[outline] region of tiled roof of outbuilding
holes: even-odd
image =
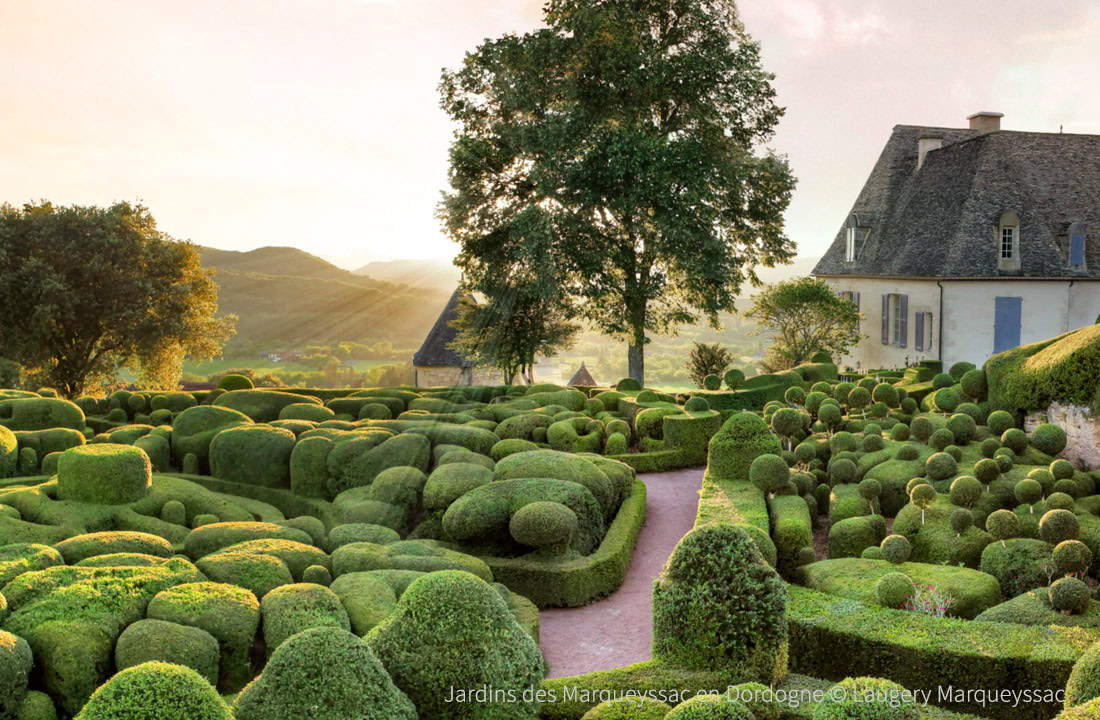
[[[413,356],[413,365],[419,367],[471,367],[476,365],[448,347],[457,335],[458,331],[450,325],[458,317],[458,304],[461,297],[461,289],[456,289],[428,334],[420,348]]]

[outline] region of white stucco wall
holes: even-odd
[[[1046,339],[1094,323],[1100,313],[1100,281],[1036,280],[944,280],[941,318],[940,288],[935,280],[900,280],[881,278],[825,278],[835,290],[860,293],[861,331],[865,336],[850,354],[839,359],[841,367],[866,369],[903,367],[924,360],[941,360],[946,368],[959,361],[970,361],[980,366],[994,353],[995,297],[1022,297],[1020,343],[1026,344]],[[881,342],[882,294],[908,294],[908,335],[905,347]],[[914,350],[915,316],[918,312],[932,312],[932,346],[921,352]]]
[[[1092,281],[1034,281],[1001,279],[986,281],[944,281],[943,360],[945,368],[958,361],[969,361],[981,366],[994,352],[995,297],[1022,297],[1020,343],[1027,344],[1044,340],[1093,323],[1100,310],[1100,282]]]
[[[861,332],[865,336],[850,353],[839,360],[841,368],[858,368],[863,369],[904,367],[928,359],[939,359],[939,289],[934,280],[901,280],[874,278],[825,278],[836,291],[860,292]],[[908,294],[908,322],[906,346],[902,347],[893,343],[883,345],[881,337],[882,299],[883,294]],[[915,349],[914,335],[916,327],[915,316],[919,312],[932,313],[932,348],[921,351]]]

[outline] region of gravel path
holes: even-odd
[[[647,520],[641,531],[624,584],[613,594],[586,607],[542,610],[540,614],[541,648],[549,666],[548,677],[553,678],[610,669],[651,659],[652,622],[651,617],[652,583],[679,540],[691,529],[695,521],[699,491],[704,470],[699,468],[672,472],[639,475],[647,487]]]

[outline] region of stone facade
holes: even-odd
[[[1100,419],[1095,418],[1087,407],[1054,403],[1044,412],[1033,413],[1025,419],[1025,429],[1029,434],[1040,424],[1047,422],[1055,424],[1063,428],[1067,435],[1067,446],[1059,456],[1072,462],[1081,469],[1092,470],[1100,469]]]
[[[414,371],[414,383],[420,387],[463,386],[503,385],[501,374],[498,370],[475,367],[443,366],[429,366],[425,367],[415,366]]]

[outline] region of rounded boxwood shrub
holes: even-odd
[[[704,397],[696,396],[688,399],[684,406],[685,410],[689,412],[704,412],[710,410],[709,402]]]
[[[946,425],[946,429],[951,431],[955,442],[960,445],[965,445],[975,438],[977,431],[977,425],[973,417],[964,413],[956,413],[949,418]]]
[[[242,390],[250,390],[255,387],[251,379],[243,375],[230,373],[223,376],[217,383],[217,388],[227,392]]]
[[[953,386],[955,383],[955,379],[950,374],[944,373],[940,373],[933,376],[932,385],[933,390],[937,390]]]
[[[1081,614],[1088,610],[1091,597],[1091,592],[1087,584],[1075,577],[1063,577],[1056,581],[1050,586],[1049,595],[1051,606],[1057,611],[1067,614]]]
[[[54,545],[68,564],[75,564],[92,556],[120,553],[138,553],[166,558],[172,557],[174,552],[171,544],[164,538],[146,533],[130,531],[108,531],[79,535],[68,539]]]
[[[813,720],[918,720],[921,716],[920,707],[913,696],[903,686],[888,680],[874,678],[860,677],[846,679],[838,683],[838,691],[829,691],[825,693],[825,699],[814,709]]]
[[[961,462],[962,458],[962,449],[956,445],[948,445],[941,450],[955,458],[956,462]]]
[[[904,535],[888,535],[880,544],[880,548],[882,553],[882,559],[894,564],[901,564],[907,562],[911,554],[912,550],[911,544]]]
[[[336,526],[329,532],[325,540],[325,549],[331,553],[345,545],[358,542],[367,542],[382,545],[400,541],[401,537],[397,532],[387,527],[363,523],[349,523]]]
[[[1062,494],[1067,495],[1072,498],[1075,498],[1081,495],[1080,489],[1078,485],[1074,480],[1063,479],[1057,481],[1052,488],[1053,494]]]
[[[653,654],[655,659],[692,669],[718,670],[735,667],[741,679],[771,684],[786,675],[788,632],[785,614],[786,588],[776,572],[768,566],[745,530],[725,523],[714,523],[695,528],[679,542],[654,585],[653,598]]]
[[[724,373],[723,379],[727,388],[730,390],[736,390],[743,385],[745,378],[744,372],[742,370],[735,368],[731,368]]]
[[[75,720],[233,720],[232,714],[216,690],[196,672],[190,668],[162,662],[149,662],[118,672],[93,694]]]
[[[560,503],[548,501],[536,501],[523,506],[513,514],[509,524],[510,535],[519,543],[539,548],[558,546],[564,551],[572,534],[576,531],[578,524],[577,516],[571,509]]]
[[[890,437],[892,441],[904,442],[910,439],[910,430],[909,426],[903,423],[899,422],[890,429]]]
[[[1091,564],[1093,559],[1093,554],[1087,545],[1079,540],[1066,540],[1056,545],[1052,553],[1052,558],[1057,574],[1066,575],[1085,572]]]
[[[900,460],[909,461],[918,459],[920,455],[919,449],[913,445],[904,445],[900,447],[895,455],[895,459]],[[894,426],[897,427],[905,427],[903,426]]]
[[[1032,435],[1030,443],[1040,451],[1049,455],[1057,455],[1065,449],[1067,442],[1067,437],[1065,432],[1060,426],[1049,423],[1045,423],[1037,426]]]
[[[301,581],[306,568],[312,565],[330,566],[329,556],[318,548],[304,542],[275,538],[259,538],[233,544],[207,557],[223,553],[230,554],[262,554],[277,557],[285,563],[296,580]]]
[[[1055,546],[1064,541],[1077,539],[1079,534],[1079,523],[1075,514],[1067,510],[1056,509],[1047,511],[1042,517],[1039,524],[1039,531],[1041,539]]]
[[[29,691],[20,705],[15,720],[57,720],[57,711],[50,696],[42,692],[36,691]]]
[[[1000,469],[996,461],[989,458],[984,458],[975,462],[974,469],[974,475],[982,484],[987,485],[1000,478]]]
[[[282,408],[279,412],[278,420],[305,420],[318,423],[333,419],[337,416],[334,411],[327,407],[311,403],[291,403]],[[387,409],[386,417],[388,418],[389,414]]]
[[[1007,473],[1014,467],[1014,456],[1011,450],[1007,448],[1000,448],[995,454],[993,459],[997,462],[999,468],[1003,474]]]
[[[1075,471],[1075,467],[1068,461],[1063,459],[1059,459],[1052,462],[1048,470],[1056,480],[1069,479],[1073,478]]]
[[[778,455],[782,450],[779,438],[775,436],[760,416],[749,412],[741,412],[730,417],[722,426],[718,433],[712,437],[708,447],[708,473],[717,479],[740,480],[748,480],[748,470],[753,460],[760,455],[769,454]]]
[[[508,456],[516,453],[537,450],[539,449],[538,445],[530,441],[519,438],[507,438],[493,445],[490,451],[490,457],[494,462],[498,462]]]
[[[315,584],[299,583],[276,588],[263,597],[261,604],[263,623],[263,633],[268,655],[275,651],[278,646],[292,636],[309,629],[319,627],[337,627],[347,631],[351,629],[348,615],[338,596],[330,588]]]
[[[1030,442],[1028,437],[1024,431],[1018,428],[1013,427],[1005,431],[1001,436],[1001,441],[1003,446],[1010,449],[1014,453],[1018,455],[1025,452]]]
[[[298,720],[303,717],[318,720],[341,720],[364,717],[367,711],[371,720],[415,720],[418,716],[413,703],[396,687],[377,657],[360,638],[340,628],[323,627],[307,630],[288,639],[275,651],[260,676],[247,686],[236,699],[233,709],[235,720]]]
[[[973,400],[980,401],[985,399],[987,392],[987,379],[984,371],[979,369],[972,369],[963,374],[960,379],[959,385],[965,395]]]
[[[296,441],[294,433],[288,430],[267,425],[244,425],[223,430],[215,436],[209,445],[209,460],[212,475],[220,479],[251,485],[273,488],[290,487],[290,460]]]
[[[539,687],[546,671],[537,644],[517,622],[500,594],[486,582],[463,571],[443,571],[422,576],[407,587],[393,612],[369,632],[365,639],[397,686],[412,700],[421,716],[449,720],[499,720],[534,717],[538,710],[532,692]],[[483,687],[516,694],[514,702],[483,705],[445,702],[450,688]],[[466,662],[454,662],[457,657],[463,657]]]
[[[896,609],[902,608],[915,591],[915,586],[912,580],[904,574],[899,572],[892,572],[882,576],[875,585],[875,594],[877,602],[884,607]]]
[[[329,569],[321,565],[311,565],[305,569],[302,575],[302,582],[308,584],[314,584],[326,587],[330,586],[332,582],[332,576]]]
[[[218,642],[212,635],[202,629],[154,619],[143,619],[127,627],[118,638],[115,650],[115,664],[119,671],[148,662],[164,662],[191,668],[212,685],[217,684],[220,652]]]
[[[986,520],[986,530],[997,540],[1004,541],[1018,536],[1020,528],[1020,524],[1019,519],[1016,514],[1009,510],[1001,509],[995,511],[988,516]]]
[[[33,660],[32,651],[26,640],[13,634],[0,630],[0,718],[15,718],[17,710],[26,693]]]
[[[872,545],[865,548],[862,552],[860,556],[862,559],[875,560],[883,560],[881,547]]]
[[[704,389],[711,391],[721,390],[722,380],[718,375],[711,374],[706,376],[705,377],[703,383]]]
[[[750,710],[748,706],[736,700],[731,700],[724,693],[697,695],[681,703],[674,708],[665,716],[665,720],[757,720],[756,715]]]
[[[166,522],[177,525],[186,526],[186,508],[183,503],[177,500],[169,500],[161,507],[160,518]]]
[[[958,467],[957,462],[954,457],[946,453],[940,452],[932,455],[927,459],[925,465],[927,476],[930,480],[934,481],[945,480],[954,476],[958,473]]]
[[[910,429],[912,437],[919,442],[925,443],[929,440],[936,428],[932,423],[930,419],[926,417],[915,417],[910,424]]]
[[[179,461],[189,454],[195,455],[201,466],[208,462],[209,447],[213,438],[224,429],[244,425],[252,424],[252,420],[242,412],[226,407],[203,405],[184,410],[173,420],[171,440],[173,455]]]
[[[244,685],[252,676],[249,661],[249,655],[260,623],[260,605],[254,594],[246,589],[232,585],[209,582],[198,582],[175,586],[157,594],[148,604],[146,617],[199,628],[206,631],[219,642],[220,654],[218,687],[226,692],[232,692]]]
[[[1100,698],[1100,643],[1094,643],[1080,656],[1074,665],[1065,689],[1064,707],[1068,709],[1088,703],[1095,698]],[[1082,718],[1090,716],[1082,714]]]
[[[1060,509],[1069,511],[1073,511],[1075,507],[1074,497],[1069,494],[1061,492],[1052,492],[1044,501],[1048,509]]]
[[[858,471],[856,464],[851,460],[847,458],[835,458],[829,463],[828,470],[829,482],[834,485],[853,482],[856,478]]]
[[[934,431],[928,439],[928,445],[937,450],[942,452],[955,441],[954,435],[948,428],[941,428]]]
[[[971,476],[962,475],[954,479],[950,486],[949,494],[953,503],[963,508],[971,508],[981,497],[983,493],[983,486],[977,479]]]
[[[657,699],[645,696],[619,698],[602,702],[589,710],[582,716],[580,720],[663,720],[672,709],[668,704]]]
[[[777,454],[765,454],[754,458],[749,468],[749,481],[764,492],[770,494],[774,493],[790,480],[790,470],[785,460]]]
[[[1042,487],[1035,479],[1026,478],[1019,481],[1015,486],[1013,492],[1015,498],[1019,503],[1031,506],[1038,502],[1042,499]]]
[[[138,501],[147,495],[151,486],[152,466],[148,455],[142,450],[133,446],[108,443],[99,443],[74,447],[64,451],[58,461],[58,499],[102,505],[124,504]]]
[[[218,522],[197,526],[186,538],[184,544],[184,553],[194,560],[245,541],[264,539],[272,539],[287,540],[308,545],[313,542],[311,536],[304,531],[271,523],[245,521],[247,522]]]
[[[973,515],[970,510],[964,508],[960,508],[953,511],[949,517],[949,521],[951,528],[956,534],[959,537],[973,526]]]
[[[624,434],[616,432],[608,435],[605,445],[604,452],[608,455],[622,455],[626,453],[628,449],[628,441]]]
[[[931,397],[931,403],[937,411],[945,413],[953,413],[961,403],[961,397],[954,387],[948,387],[936,391]]]
[[[278,587],[294,583],[294,579],[286,563],[277,557],[269,554],[228,552],[222,551],[200,559],[195,563],[199,570],[211,581],[236,585],[249,590],[259,598]]]
[[[1016,424],[1015,419],[1009,412],[1002,410],[996,410],[989,414],[986,424],[992,434],[998,437],[1000,437],[1010,429],[1014,428]]]

